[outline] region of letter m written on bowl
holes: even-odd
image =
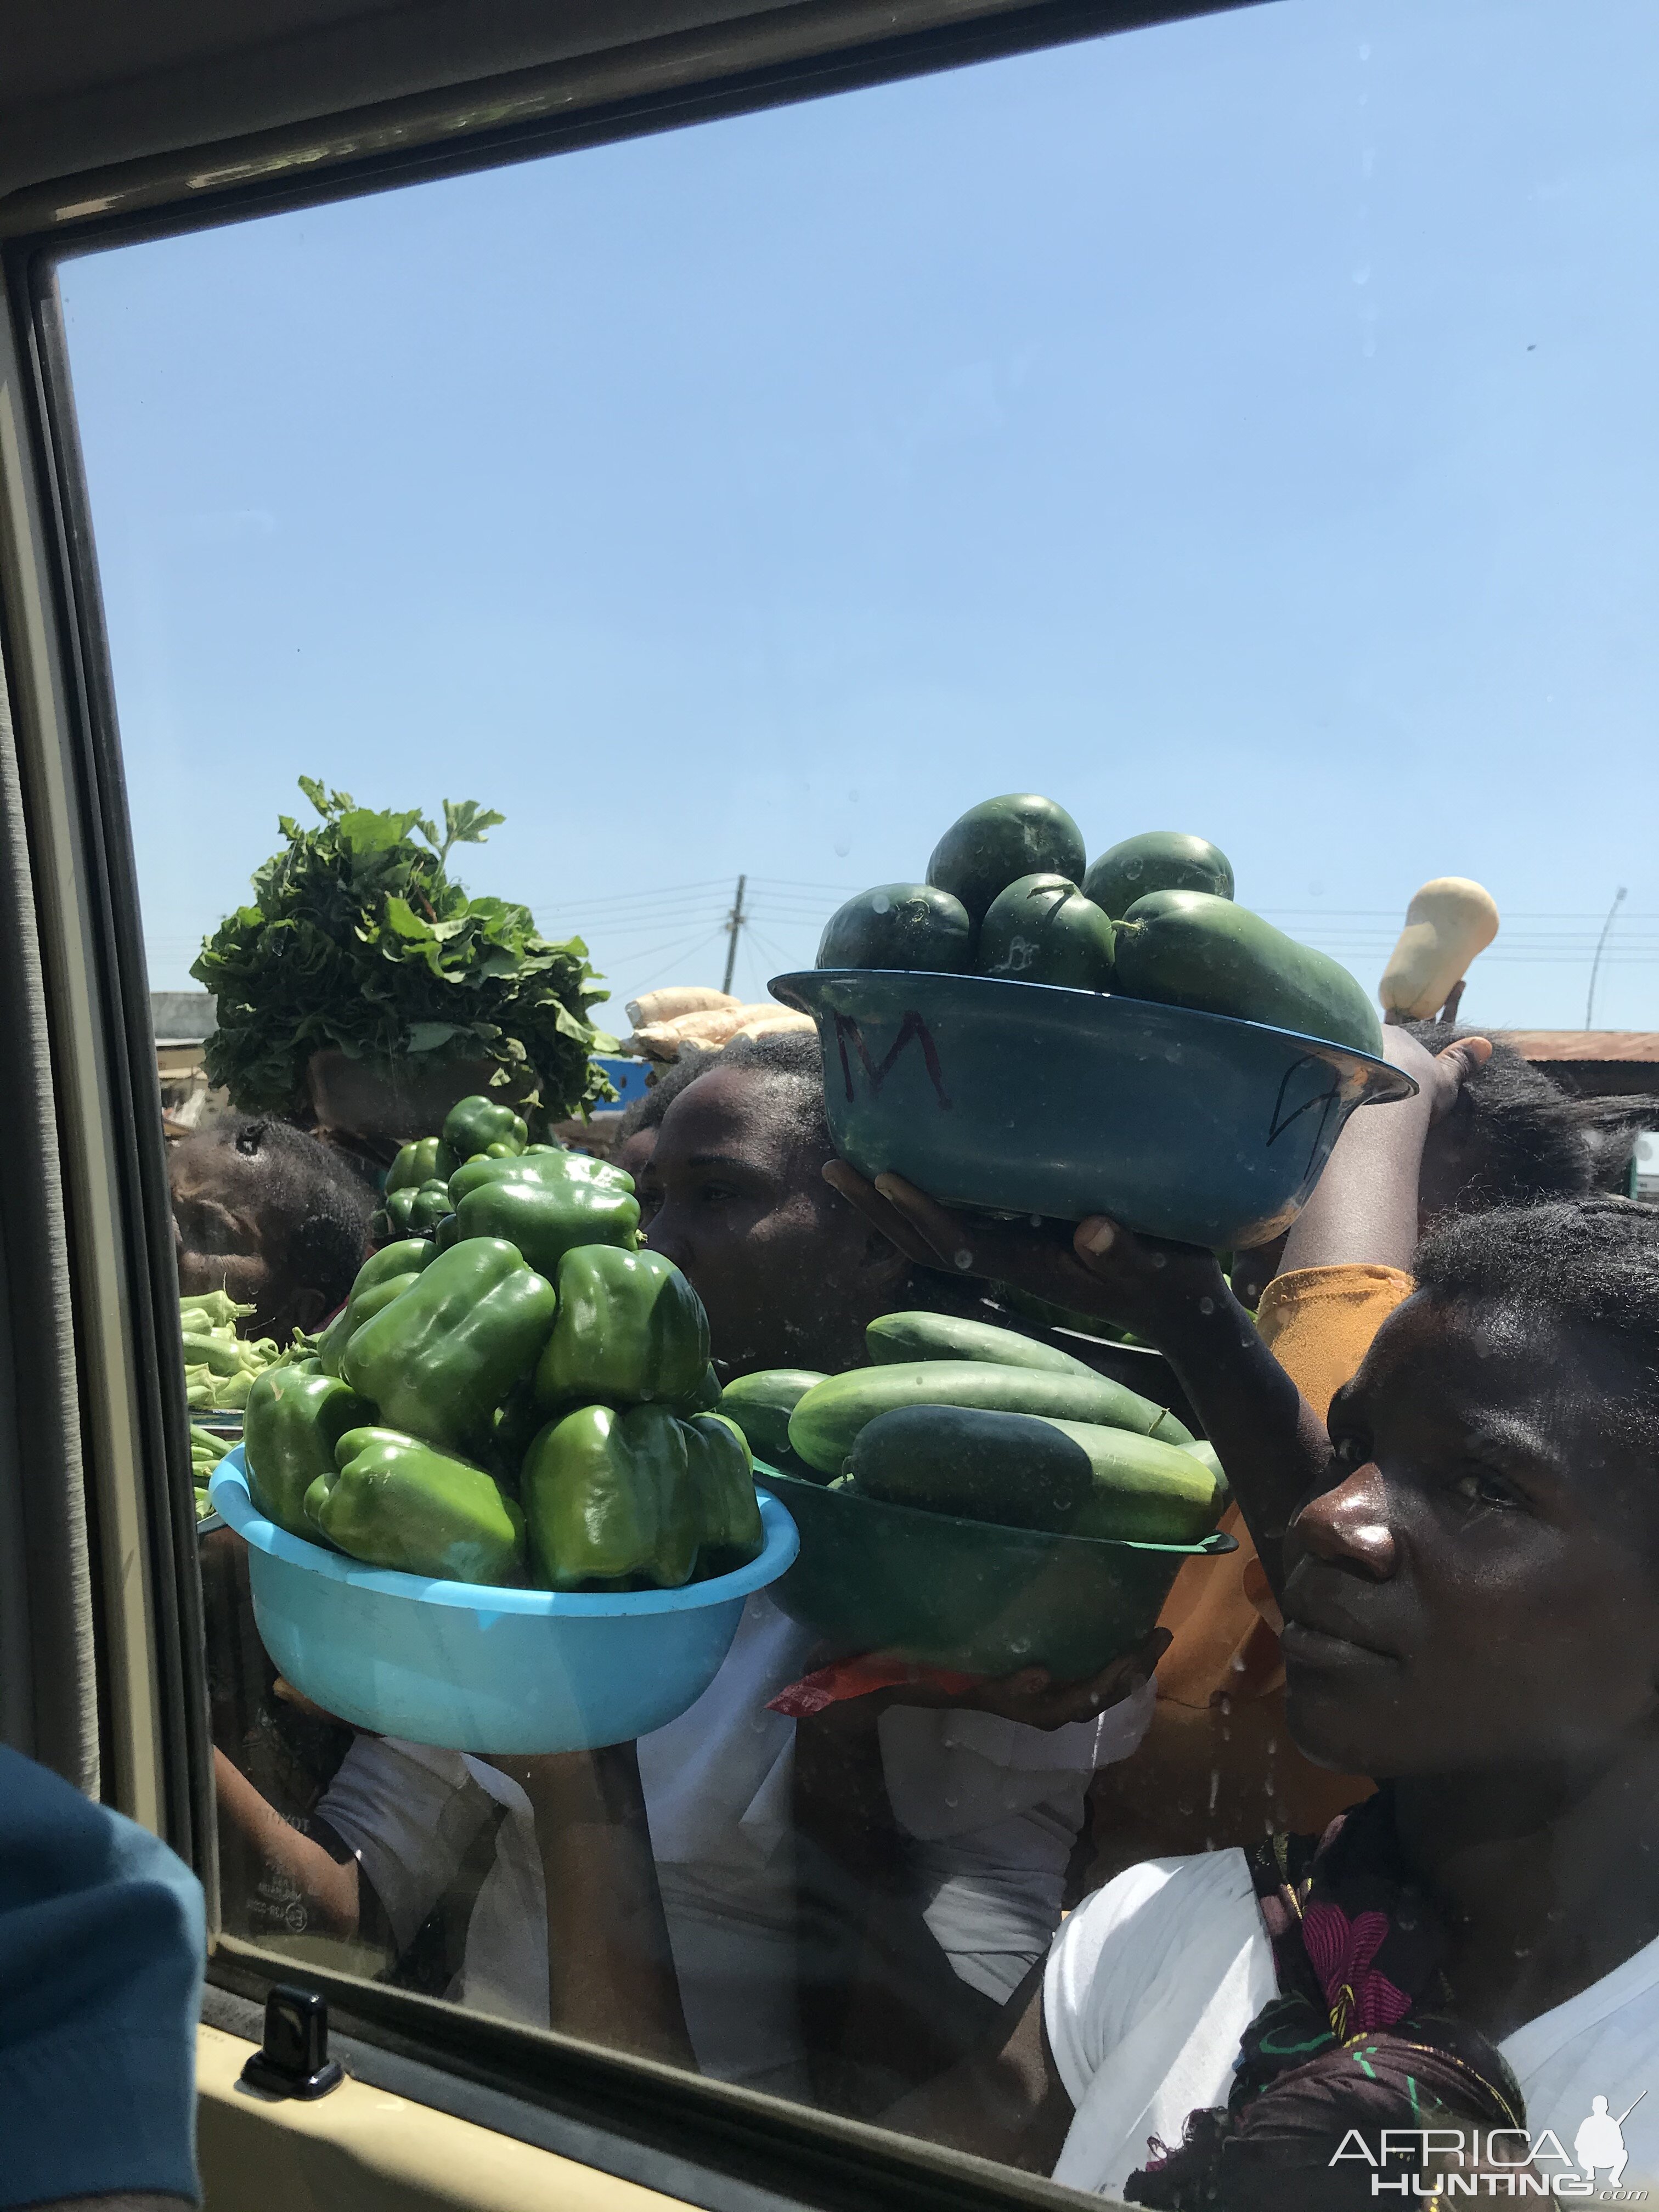
[[[1281,1083],[1265,1141],[1271,1147],[1299,1122],[1309,1139],[1309,1166],[1318,1157],[1319,1148],[1330,1115],[1340,1106],[1342,1086],[1340,1073],[1320,1056],[1308,1054],[1297,1060],[1286,1073]]]
[[[873,1093],[878,1095],[907,1046],[914,1042],[918,1046],[940,1111],[952,1111],[952,1103],[945,1090],[938,1053],[926,1021],[915,1009],[905,1012],[892,1046],[880,1062],[876,1061],[865,1041],[859,1021],[837,1011],[835,1016],[836,1042],[848,1101],[851,1103],[856,1096],[848,1040]]]

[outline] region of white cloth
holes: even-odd
[[[788,2094],[804,2081],[805,2050],[795,2008],[792,1796],[794,1723],[767,1706],[805,1668],[813,1638],[759,1593],[747,1601],[729,1655],[705,1694],[678,1720],[639,1741],[638,1755],[659,1885],[693,2048],[705,2073]],[[1000,2002],[1046,1951],[1059,1921],[1064,1872],[1082,1820],[1084,1792],[1096,1765],[1128,1755],[1151,1723],[1152,1685],[1093,1721],[1046,1732],[977,1712],[892,1707],[878,1723],[885,1778],[898,1824],[914,1839],[927,1923],[961,1980]],[[545,1891],[529,1802],[519,1786],[480,1759],[392,1739],[359,1736],[317,1809],[357,1856],[403,1947],[411,1940],[447,1888],[494,1804],[504,1808],[493,1864],[480,1889],[453,2000],[544,2027],[549,2013]]]
[[[1043,1991],[1045,2024],[1058,2072],[1076,2112],[1053,2179],[1085,2192],[1118,2195],[1127,2175],[1146,2162],[1150,2137],[1176,2143],[1188,2111],[1224,2103],[1243,2030],[1276,1990],[1270,1948],[1243,1852],[1152,1861],[1131,1868],[1071,1914],[1052,1950]],[[1659,2097],[1641,2093],[1659,2087],[1659,1942],[1654,1942],[1579,1995],[1520,2028],[1500,2045],[1523,2091],[1539,2172],[1571,2173],[1575,2139],[1601,2096],[1615,2121],[1632,2106],[1621,2132],[1628,2160],[1620,2188],[1659,2191]],[[1556,2143],[1538,2145],[1542,2131],[1552,2130]]]

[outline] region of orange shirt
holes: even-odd
[[[1149,1735],[1132,1759],[1101,1771],[1091,1790],[1096,1856],[1088,1878],[1095,1885],[1142,1858],[1245,1844],[1277,1830],[1317,1832],[1340,1811],[1371,1790],[1368,1779],[1330,1774],[1302,1758],[1284,1729],[1284,1671],[1279,1643],[1279,1615],[1237,1506],[1220,1523],[1240,1547],[1218,1561],[1192,1561],[1182,1569],[1159,1619],[1174,1639],[1158,1670],[1158,1703]],[[1323,1415],[1336,1391],[1357,1370],[1382,1321],[1414,1288],[1410,1276],[1394,1268],[1353,1263],[1302,1270],[1274,1279],[1264,1293],[1258,1320],[1261,1335],[1310,1403]]]

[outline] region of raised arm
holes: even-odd
[[[1466,1076],[1491,1059],[1492,1045],[1484,1036],[1466,1036],[1432,1055],[1405,1028],[1389,1024],[1383,1029],[1383,1055],[1418,1080],[1418,1093],[1407,1100],[1354,1112],[1341,1133],[1314,1193],[1289,1233],[1279,1273],[1354,1262],[1409,1269],[1419,1237],[1419,1196],[1424,1152],[1431,1127],[1454,1103]]]
[[[544,1871],[547,1904],[550,2027],[590,2041],[693,2069],[696,2066],[686,2027],[656,1875],[635,1747],[628,1742],[592,1752],[526,1758],[496,1757],[490,1763],[518,1782],[530,1798]]]

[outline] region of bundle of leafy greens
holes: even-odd
[[[506,817],[470,801],[444,801],[445,836],[418,812],[375,812],[305,776],[299,786],[322,820],[315,829],[279,817],[285,844],[252,878],[255,903],[238,909],[205,943],[190,973],[216,997],[217,1028],[204,1050],[207,1073],[241,1111],[291,1113],[306,1103],[306,1066],[313,1052],[332,1048],[364,1060],[487,1060],[496,1063],[493,1082],[533,1078],[525,1104],[556,1121],[614,1093],[590,1055],[616,1044],[588,1019],[588,1007],[605,998],[580,939],[556,944],[540,936],[527,907],[491,897],[471,898],[445,872],[453,846],[480,842]]]

